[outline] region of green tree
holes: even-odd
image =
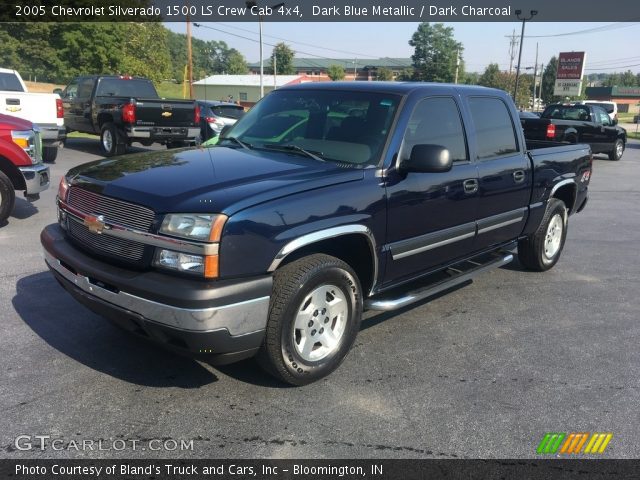
[[[227,58],[228,74],[245,74],[249,71],[246,60],[242,54],[237,50],[232,48],[229,52]]]
[[[478,84],[483,86],[496,88],[500,88],[501,82],[500,76],[501,72],[499,67],[497,63],[493,63],[488,65],[478,80]]]
[[[293,61],[295,52],[287,45],[283,42],[279,42],[274,48],[271,56],[269,73],[273,74],[274,70],[273,62],[275,57],[276,64],[275,66],[276,74],[281,75],[290,75],[295,74],[295,69],[293,65]]]
[[[464,84],[471,85],[479,85],[480,83],[480,79],[481,75],[477,72],[466,72],[463,81]]]
[[[381,81],[391,81],[394,79],[393,76],[393,72],[389,68],[383,67],[381,67],[377,69],[376,74],[376,80]]]
[[[545,67],[542,77],[541,94],[542,101],[546,104],[552,103],[561,99],[553,95],[557,71],[558,61],[557,57],[553,56]]]
[[[345,78],[345,73],[344,69],[341,65],[331,64],[327,69],[327,74],[332,81],[336,81],[341,80]]]
[[[414,80],[436,82],[454,82],[458,58],[462,58],[463,45],[455,40],[452,27],[445,27],[441,22],[432,25],[427,22],[422,22],[408,44],[415,48],[413,56]],[[459,68],[458,74],[459,78],[464,76],[463,68]]]
[[[410,67],[408,67],[401,70],[401,71],[397,78],[398,81],[410,81],[413,79],[414,75],[414,69]]]
[[[157,83],[171,76],[171,62],[167,47],[167,29],[159,23],[124,23],[125,35],[121,37],[128,40],[120,43],[120,47],[123,57],[120,67],[121,71],[116,73],[123,73],[146,77]]]

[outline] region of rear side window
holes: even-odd
[[[408,158],[411,154],[413,146],[421,144],[439,145],[448,149],[453,161],[464,161],[468,159],[465,137],[459,111],[457,105],[451,97],[434,97],[423,100],[415,107],[404,136],[402,158]]]
[[[91,95],[94,86],[95,80],[92,78],[84,78],[79,81],[77,91],[77,97],[80,99],[88,99]]]
[[[18,79],[16,75],[12,73],[6,73],[2,72],[4,73],[0,73],[0,90],[8,91],[23,92],[23,88]]]
[[[211,107],[212,112],[217,116],[234,119],[239,119],[244,113],[244,108],[240,106],[236,106],[238,107],[228,105],[218,106]]]
[[[469,100],[469,105],[476,131],[477,155],[479,159],[488,159],[516,153],[518,150],[514,127],[509,111],[506,105],[501,99],[492,97],[471,97]]]

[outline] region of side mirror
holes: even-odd
[[[411,153],[409,158],[401,161],[399,169],[405,172],[437,173],[450,171],[453,163],[448,149],[440,145],[426,144],[419,144],[413,146]]]
[[[219,137],[221,139],[225,138],[226,134],[231,129],[232,125],[225,125],[221,130]]]
[[[63,95],[63,90],[59,88],[55,88],[53,91],[54,94],[58,94],[61,98]]]

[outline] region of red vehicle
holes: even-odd
[[[30,122],[19,118],[0,114],[0,225],[4,222],[13,209],[16,190],[23,191],[26,198],[30,201],[38,199],[39,193],[49,187],[50,179],[49,167],[42,164],[42,150],[40,133],[38,128]]]

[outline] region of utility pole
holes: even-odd
[[[538,97],[539,98],[541,99],[542,91],[542,84],[544,72],[544,63],[541,64],[540,77],[540,84],[539,88]],[[535,112],[539,111],[539,109],[540,108],[536,107]]]
[[[358,80],[357,79],[357,59],[354,59],[354,81]]]
[[[456,52],[456,64],[455,79],[454,83],[457,84],[458,84],[459,69],[460,64],[459,49]]]
[[[189,98],[192,99],[194,98],[193,85],[193,68],[192,49],[192,45],[191,24],[189,15],[188,14],[186,19],[187,23],[187,53],[188,57],[187,70],[187,74],[189,85]]]
[[[521,17],[522,11],[517,9],[515,12],[517,18],[522,21],[522,27],[520,39],[519,51],[518,62],[516,72],[515,84],[513,96],[514,101],[517,107],[517,94],[519,83],[520,67],[525,28],[526,21],[531,20],[538,13],[537,10],[530,10],[530,17]]]
[[[535,109],[536,107],[536,91],[537,77],[538,57],[538,43],[536,43],[536,53],[534,71],[533,93],[533,103],[532,108]]]
[[[509,50],[510,61],[509,74],[513,73],[513,62],[515,58],[516,53],[516,49],[518,48],[519,43],[516,36],[515,29],[513,29],[512,35],[506,37],[510,39],[509,45],[510,43]]]

